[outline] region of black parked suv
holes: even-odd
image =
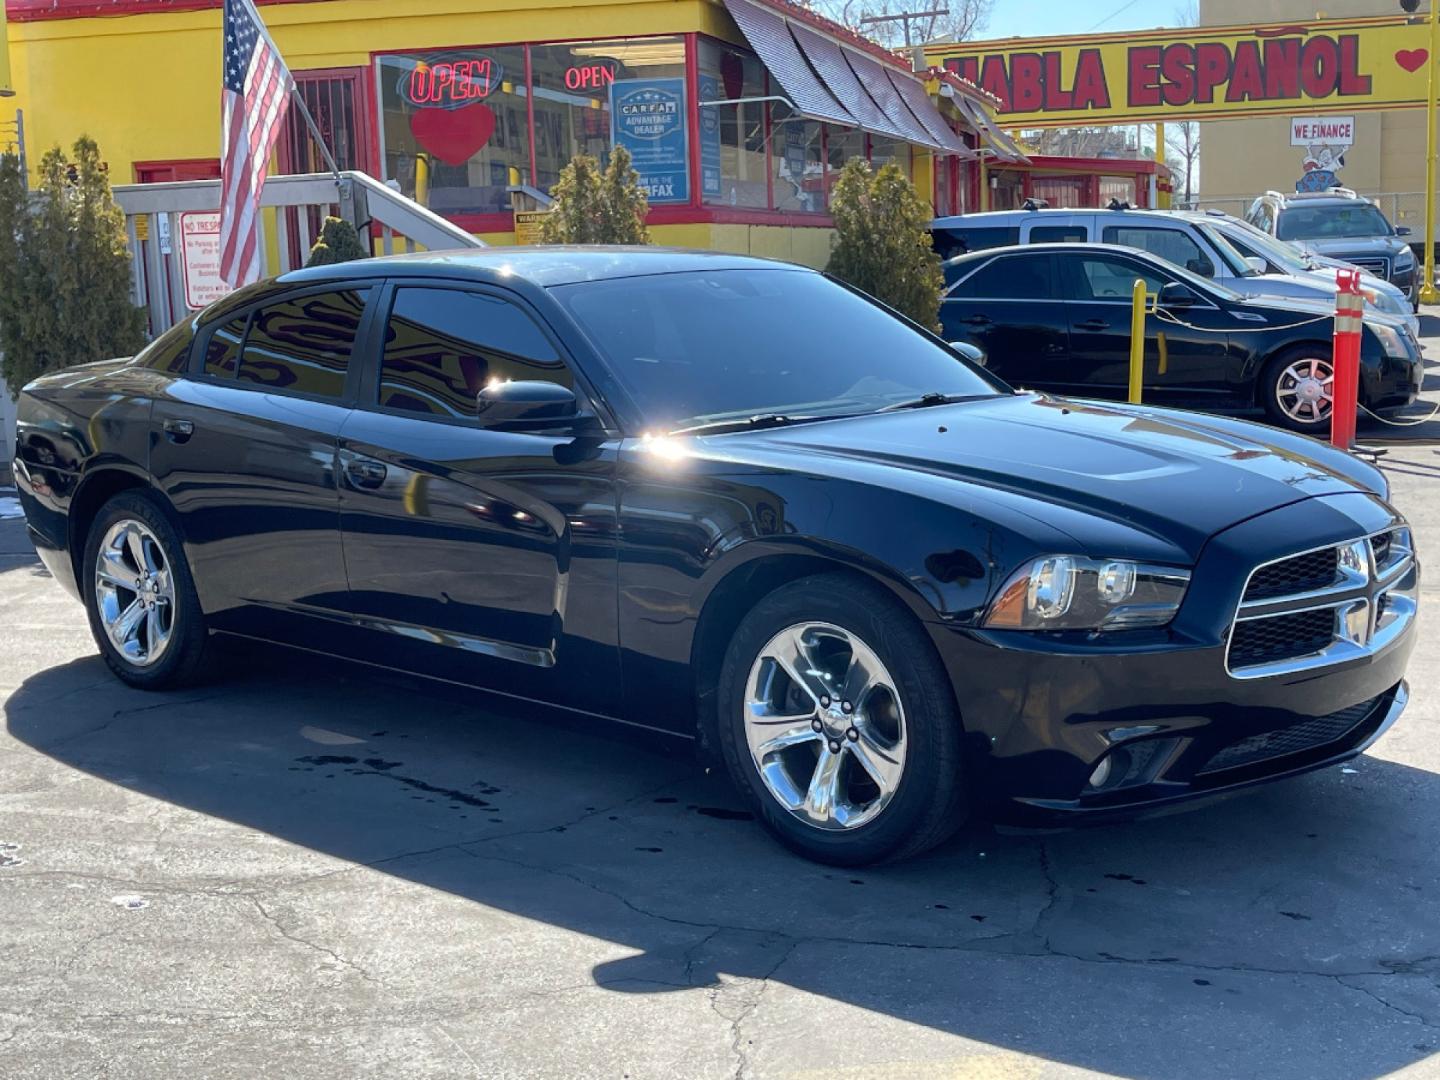
[[[1269,191],[1255,200],[1246,216],[1247,221],[1279,239],[1296,243],[1323,256],[1340,259],[1387,280],[1404,291],[1417,311],[1420,278],[1416,257],[1405,239],[1411,229],[1392,226],[1377,206],[1350,189],[1338,187],[1325,192],[1293,193]]]
[[[1158,305],[1146,318],[1144,402],[1226,412],[1264,411],[1272,421],[1297,431],[1323,435],[1328,432],[1333,392],[1332,342],[1333,310],[1328,304],[1278,297],[1247,297],[1139,249],[1105,244],[1034,244],[988,250],[951,259],[943,265],[948,287],[940,309],[946,339],[973,344],[986,352],[989,369],[1013,385],[1065,394],[1123,399],[1127,394],[1133,282],[1141,278]],[[1360,403],[1373,411],[1412,403],[1424,375],[1418,346],[1399,317],[1366,314],[1361,349]]]

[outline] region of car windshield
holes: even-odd
[[[1354,205],[1345,205],[1289,207],[1280,212],[1277,223],[1277,236],[1283,240],[1321,240],[1333,238],[1362,238],[1388,236],[1392,234],[1390,226],[1378,208],[1368,203],[1358,203]]]
[[[1289,274],[1307,273],[1311,268],[1309,263],[1289,244],[1275,239],[1254,227],[1237,223],[1228,223],[1224,226],[1211,226],[1227,235],[1242,251],[1249,250],[1273,263]]]
[[[953,397],[990,396],[1010,392],[1009,388],[874,303],[814,272],[778,268],[707,270],[560,285],[551,289],[607,361],[610,372],[638,407],[645,427],[667,431],[724,420],[780,414],[795,419],[868,413],[931,393]]]

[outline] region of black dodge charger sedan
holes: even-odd
[[[88,365],[36,380],[22,393],[16,473],[32,541],[55,577],[84,601],[97,644],[116,675],[136,687],[170,688],[225,660],[234,635],[259,638],[691,737],[722,757],[743,795],[780,840],[811,858],[848,865],[921,851],[951,833],[974,807],[1030,821],[1083,820],[1161,808],[1349,758],[1364,749],[1404,708],[1419,577],[1412,537],[1376,469],[1314,441],[1231,420],[1017,393],[931,335],[863,296],[807,269],[735,256],[645,249],[534,249],[379,259],[301,271],[236,292],[128,359]]]
[[[947,286],[940,317],[948,340],[971,342],[989,353],[991,369],[1014,385],[1071,394],[1124,399],[1128,391],[1132,287],[1139,278],[1157,303],[1146,319],[1144,397],[1153,403],[1234,412],[1263,412],[1275,423],[1309,434],[1328,435],[1333,397],[1333,306],[1289,298],[1244,296],[1147,252],[1114,244],[1042,244],[992,249],[950,259],[944,264]],[[1403,319],[1373,313],[1366,317],[1361,346],[1360,403],[1374,411],[1413,403],[1424,379],[1421,352]]]

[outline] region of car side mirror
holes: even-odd
[[[1395,236],[1408,236],[1412,234],[1412,228],[1409,226],[1402,226],[1404,225],[1395,227]]]
[[[1172,309],[1182,309],[1194,306],[1198,298],[1191,288],[1180,282],[1168,282],[1161,287],[1156,303],[1157,308]]]
[[[1243,259],[1247,265],[1257,273],[1264,274],[1268,272],[1269,268],[1266,260],[1258,256],[1248,256]]]
[[[981,367],[987,366],[987,357],[984,350],[970,342],[962,341],[953,341],[948,343],[951,349],[967,360]]]
[[[1208,278],[1214,276],[1215,268],[1209,259],[1188,259],[1184,267],[1192,273]]]
[[[552,382],[525,380],[496,380],[485,386],[477,396],[477,416],[482,426],[489,428],[507,428],[512,430],[543,429],[572,426],[580,416],[578,399],[571,389]]]

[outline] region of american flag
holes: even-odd
[[[271,153],[278,138],[288,93],[292,86],[292,78],[265,31],[252,0],[225,0],[223,16],[222,128],[222,173],[220,241],[220,276],[236,288],[261,278],[262,262],[258,224],[259,204]]]

